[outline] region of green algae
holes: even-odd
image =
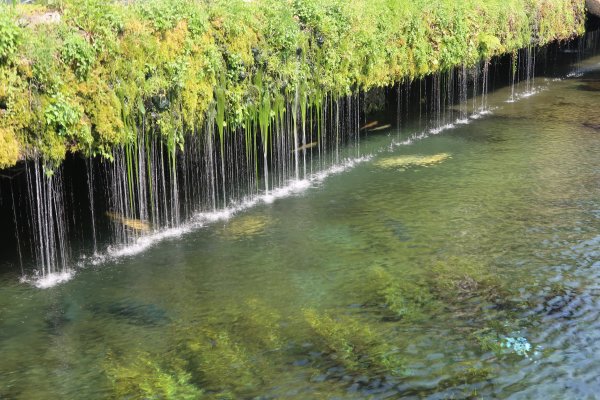
[[[570,38],[583,32],[584,0],[474,1],[403,2],[331,0],[326,1],[304,0],[272,2],[266,0],[195,2],[180,0],[137,2],[133,5],[114,2],[67,0],[43,5],[0,6],[0,75],[13,77],[2,84],[29,101],[26,107],[0,100],[0,126],[9,129],[18,142],[18,158],[11,143],[2,143],[3,167],[12,165],[19,159],[41,156],[58,165],[68,152],[90,152],[110,159],[113,148],[136,141],[135,127],[145,115],[149,126],[174,154],[190,132],[200,131],[209,114],[215,112],[221,147],[226,135],[250,128],[246,149],[253,148],[259,139],[267,152],[274,117],[282,119],[283,104],[293,102],[297,92],[299,112],[293,109],[294,119],[304,132],[315,115],[317,120],[317,142],[321,143],[321,127],[324,98],[334,100],[350,94],[413,79],[461,65],[468,65],[522,48]],[[57,98],[69,99],[70,107],[79,110],[70,121],[69,138],[57,137],[56,126],[43,124],[47,102]],[[56,10],[62,17],[55,25],[17,23]]]

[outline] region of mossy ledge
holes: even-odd
[[[376,0],[145,0],[129,4],[100,0],[55,0],[33,5],[0,5],[0,169],[14,166],[19,160],[42,158],[47,168],[60,165],[67,152],[112,158],[114,148],[134,143],[140,126],[151,130],[174,154],[189,135],[204,131],[209,121],[220,136],[242,132],[256,140],[256,133],[267,132],[263,140],[268,143],[269,124],[293,99],[302,111],[319,107],[325,97],[334,98],[414,79],[461,65],[470,66],[491,57],[583,34],[586,0],[424,0],[402,1]]]

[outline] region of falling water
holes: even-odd
[[[35,256],[37,268],[37,273],[43,276],[58,272],[64,272],[69,270],[69,254],[67,238],[67,225],[65,217],[64,187],[62,179],[62,167],[52,170],[43,163],[40,159],[36,158],[31,164],[26,163],[26,175],[29,204],[29,209],[32,232],[32,244]]]
[[[86,170],[87,198],[91,221],[91,240],[93,253],[101,253],[104,246],[124,246],[135,244],[140,238],[167,228],[177,228],[200,213],[217,211],[264,194],[269,194],[295,181],[307,180],[314,172],[342,162],[343,147],[350,146],[356,147],[356,156],[360,156],[361,131],[361,121],[365,121],[366,97],[360,94],[337,97],[327,93],[310,98],[300,84],[289,95],[265,96],[257,106],[260,116],[256,118],[249,117],[244,129],[233,129],[225,119],[225,111],[219,97],[203,123],[186,134],[184,143],[166,142],[153,115],[141,115],[135,142],[115,148],[112,154],[112,161],[89,158],[85,160]],[[414,82],[403,81],[396,88],[396,125],[399,136],[405,121],[417,117],[417,130],[437,133],[454,123],[467,121],[476,113],[488,110],[487,94],[490,89],[490,59],[472,67],[464,65]],[[51,173],[39,159],[26,165],[29,228],[36,265],[42,275],[68,270],[71,249],[68,239],[64,192],[65,188],[60,167]],[[528,92],[535,88],[536,48],[531,47],[511,56],[509,83],[512,101],[517,98],[517,85],[522,77]],[[582,49],[598,46],[597,37],[583,41]],[[19,251],[26,241],[17,236]],[[104,226],[111,226],[110,237],[103,230]],[[23,217],[14,214],[15,226]],[[82,254],[91,249],[80,249]]]
[[[91,219],[90,217],[92,235],[93,249],[94,254],[96,254],[98,250],[97,246],[96,223],[94,204],[94,191],[93,160],[91,156],[86,159],[86,169],[87,181],[88,197]]]
[[[17,250],[19,259],[19,263],[22,275],[24,274],[23,259],[21,247],[21,243],[19,231],[19,226],[17,216],[17,208],[14,197],[14,190],[12,181],[11,179],[10,186],[11,200],[12,206],[15,237],[17,244]]]

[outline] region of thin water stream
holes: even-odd
[[[1,274],[0,288],[0,399],[150,398],[206,398],[315,399],[394,398],[595,398],[600,382],[600,300],[600,113],[600,58],[590,58],[563,79],[539,77],[516,88],[509,86],[486,95],[487,112],[468,117],[466,102],[480,106],[482,99],[469,99],[461,92],[457,123],[423,131],[415,125],[364,135],[358,144],[335,155],[348,161],[322,168],[302,167],[299,179],[224,210],[197,214],[190,222],[104,254],[83,264],[71,281],[43,290]],[[294,147],[308,144],[298,131]]]

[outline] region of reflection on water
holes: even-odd
[[[44,291],[10,280],[0,285],[0,398],[33,399],[58,398],[294,398],[468,398],[472,397],[557,398],[593,398],[600,383],[598,294],[600,290],[600,147],[597,72],[591,70],[581,76],[552,82],[537,78],[543,90],[509,104],[510,88],[490,95],[494,113],[425,139],[389,149],[392,139],[384,134],[372,135],[361,143],[365,154],[376,154],[343,173],[308,181],[294,197],[275,196],[240,210],[231,217],[202,222],[182,236],[173,235],[132,257],[117,258],[79,271],[74,280]]]

